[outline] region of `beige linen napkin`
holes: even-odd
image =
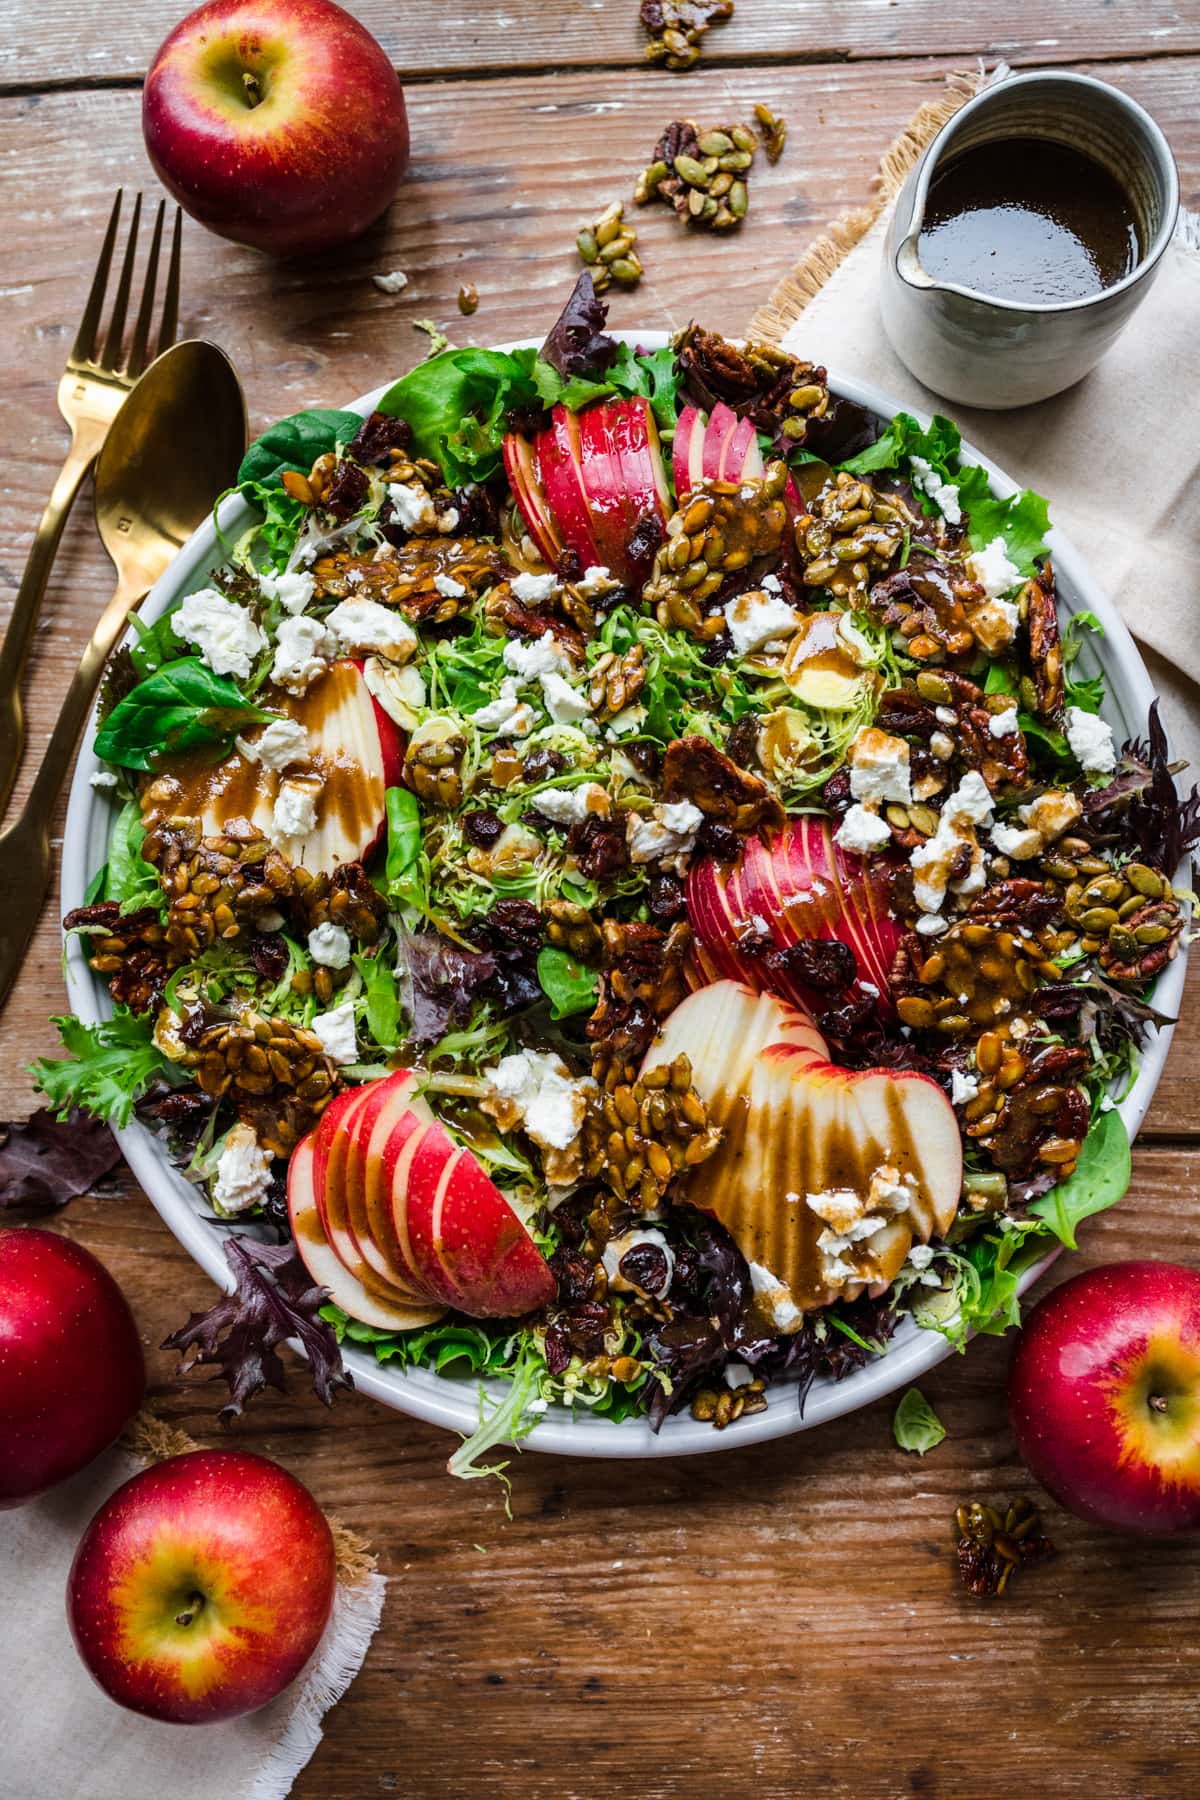
[[[943,122],[986,80],[1004,79],[1003,64],[988,78],[951,77],[945,97],[922,108],[881,162],[879,208],[846,215],[811,250],[751,322],[750,334],[877,384],[907,406],[948,413],[969,439],[1017,480],[1048,497],[1052,519],[1075,542],[1138,640],[1159,693],[1174,752],[1191,763],[1190,780],[1200,778],[1200,434],[1196,424],[1196,396],[1200,389],[1200,215],[1185,213],[1150,293],[1120,338],[1090,375],[1066,394],[1008,413],[982,411],[939,400],[906,370],[884,335],[878,307],[879,271],[892,203],[906,175]]]
[[[320,1741],[322,1716],[343,1694],[359,1671],[381,1616],[385,1584],[364,1544],[332,1519],[338,1554],[338,1587],[332,1620],[313,1658],[294,1684],[272,1704],[240,1720],[198,1727],[175,1726],[142,1718],[110,1702],[87,1674],[72,1645],[65,1612],[66,1580],[76,1546],[91,1517],[111,1492],[146,1463],[196,1446],[144,1415],[133,1452],[114,1448],[72,1481],[27,1506],[0,1514],[0,1658],[4,1687],[0,1743],[0,1796],[5,1800],[283,1800]]]

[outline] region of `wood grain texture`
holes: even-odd
[[[206,1442],[231,1441],[279,1458],[375,1544],[391,1583],[383,1627],[359,1679],[328,1721],[325,1741],[295,1789],[298,1800],[355,1800],[394,1793],[416,1800],[458,1800],[466,1792],[544,1800],[606,1800],[621,1788],[658,1800],[717,1794],[784,1800],[808,1794],[848,1799],[1011,1800],[1012,1793],[1105,1800],[1183,1800],[1200,1778],[1200,1731],[1192,1702],[1200,1665],[1193,1620],[1200,1543],[1136,1543],[1090,1529],[1047,1505],[1047,1525],[1061,1558],[1022,1577],[1000,1603],[974,1603],[958,1588],[950,1525],[957,1501],[1027,1491],[1005,1418],[1003,1383],[1009,1345],[982,1339],[921,1381],[949,1435],[925,1460],[894,1448],[890,1400],[807,1434],[726,1455],[627,1465],[525,1454],[514,1461],[511,1522],[498,1483],[452,1484],[444,1472],[447,1436],[354,1395],[328,1415],[304,1392],[261,1398],[225,1438],[214,1429],[215,1393],[197,1376],[180,1382],[155,1344],[212,1290],[146,1204],[122,1185],[118,1197],[77,1202],[60,1227],[99,1253],[132,1297],[152,1365],[152,1402],[163,1417]],[[1140,1149],[1128,1202],[1084,1225],[1082,1255],[1059,1260],[1044,1289],[1084,1266],[1137,1254],[1200,1262],[1200,1212],[1179,1202],[1200,1186],[1200,1153]]]
[[[449,1481],[446,1435],[352,1395],[327,1416],[295,1370],[291,1394],[259,1399],[229,1440],[280,1458],[376,1546],[391,1583],[381,1634],[295,1791],[300,1800],[461,1800],[604,1800],[624,1790],[663,1800],[697,1797],[1006,1800],[1014,1794],[1179,1800],[1200,1784],[1194,1596],[1200,1545],[1130,1545],[1050,1512],[1062,1559],[1027,1576],[995,1607],[968,1601],[955,1578],[949,1520],[957,1500],[1023,1490],[1002,1403],[1007,1346],[987,1339],[922,1382],[950,1436],[923,1462],[894,1448],[889,1401],[812,1433],[727,1456],[624,1465],[523,1455],[515,1462],[511,1523],[498,1484]],[[788,156],[755,176],[750,217],[736,245],[689,237],[664,213],[641,217],[645,284],[614,302],[614,322],[673,327],[693,313],[736,331],[817,230],[843,207],[866,200],[879,151],[952,67],[979,53],[1048,62],[1080,54],[1153,110],[1174,142],[1187,204],[1200,204],[1199,12],[1161,0],[1041,0],[1024,7],[740,0],[736,20],[711,34],[701,71],[679,78],[642,69],[633,4],[517,0],[486,14],[371,1],[356,8],[406,74],[461,76],[410,88],[415,166],[399,202],[369,240],[334,261],[279,267],[185,227],[184,329],[223,342],[243,370],[254,428],[305,403],[336,403],[409,366],[425,348],[411,322],[430,315],[461,341],[497,342],[545,328],[576,270],[571,246],[578,221],[628,186],[668,116],[733,119],[765,97],[793,122]],[[0,0],[0,83],[27,89],[0,103],[3,334],[0,338],[0,422],[12,447],[0,487],[0,598],[6,606],[64,443],[52,396],[115,184],[147,183],[134,83],[181,0],[139,0],[123,22],[81,0],[37,13],[25,0]],[[1083,1226],[1083,1256],[1062,1260],[1045,1285],[1088,1263],[1146,1254],[1200,1263],[1200,968],[1120,1208]],[[108,1196],[78,1201],[56,1225],[100,1253],[131,1296],[151,1359],[153,1403],[164,1418],[212,1443],[221,1392],[153,1348],[214,1291],[124,1174]],[[83,511],[69,528],[36,648],[29,760],[45,741],[71,666],[110,585]],[[15,1117],[34,1104],[22,1068],[53,1040],[46,1017],[64,1004],[53,901],[0,1033],[0,1111]],[[379,294],[369,275],[399,267],[411,277],[401,300]],[[462,322],[453,297],[468,279],[480,289],[480,312]]]
[[[1003,6],[992,0],[954,9],[930,0],[738,0],[734,19],[709,31],[704,44],[703,62],[711,71],[744,64],[849,63],[861,60],[948,56],[1040,64],[1071,62],[1083,54],[1095,59],[1173,55],[1200,50],[1200,14],[1171,0],[1109,0],[1040,0],[1038,5]],[[403,78],[414,83],[448,73],[485,74],[509,69],[637,66],[648,40],[638,22],[638,0],[507,0],[498,6],[450,8],[431,0],[409,0],[402,8],[384,0],[358,0],[348,7],[376,37]],[[89,0],[66,0],[52,9],[36,9],[23,0],[0,3],[0,85],[28,88],[135,81],[144,75],[157,47],[187,9],[176,0],[140,0],[136,29],[113,29],[112,15]],[[678,78],[663,70],[659,77],[667,87]]]

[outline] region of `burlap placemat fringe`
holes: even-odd
[[[936,134],[972,96],[1008,74],[1007,65],[998,64],[989,74],[981,63],[976,71],[955,71],[946,77],[945,89],[937,98],[925,101],[884,152],[872,183],[874,197],[870,205],[844,210],[812,244],[792,271],[780,282],[752,318],[747,335],[758,341],[778,343],[849,253],[859,243],[898,194],[906,178]]]

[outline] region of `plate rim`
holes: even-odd
[[[553,1406],[519,1447],[549,1454],[637,1460],[723,1451],[795,1434],[861,1409],[919,1378],[955,1351],[940,1333],[906,1322],[884,1356],[836,1383],[822,1379],[811,1387],[803,1412],[788,1398],[792,1383],[777,1383],[767,1411],[744,1416],[720,1433],[685,1413],[669,1417],[656,1435],[643,1417],[615,1421]],[[148,1128],[137,1122],[113,1130],[124,1159],[169,1230],[221,1289],[229,1292],[234,1282],[222,1249],[229,1233],[202,1217],[198,1190],[182,1178]],[[1114,687],[1122,691],[1121,711],[1128,725],[1132,707],[1139,732],[1156,693],[1133,638],[1079,551],[1056,526],[1046,538],[1058,573],[1074,592],[1071,611],[1092,610],[1104,626],[1104,652],[1095,653],[1109,680],[1108,709],[1112,710]],[[383,1404],[462,1435],[479,1424],[480,1382],[440,1376],[428,1368],[393,1370],[346,1342],[341,1348],[357,1389]],[[82,903],[93,845],[108,829],[112,804],[90,784],[100,764],[93,749],[96,716],[93,708],[79,752],[70,789],[62,852],[62,912]],[[220,560],[217,526],[226,538],[252,520],[252,509],[234,492],[184,545],[143,603],[139,615],[151,623],[196,576]],[[1174,1022],[1154,1035],[1127,1096],[1117,1103],[1132,1142],[1148,1109],[1174,1035]],[[71,1009],[87,1024],[108,1016],[107,998],[84,958],[78,937],[64,935],[64,972]],[[831,390],[887,419],[904,410],[928,426],[931,414],[831,365],[827,373]],[[1176,1015],[1186,970],[1186,945],[1161,976],[1154,995],[1164,1010]],[[1020,484],[965,439],[961,457],[986,469],[993,492],[1001,499],[1019,491]],[[637,347],[656,350],[671,341],[665,331],[614,330],[610,335]],[[1062,1252],[1055,1246],[1020,1276],[1017,1292],[1023,1296]],[[365,416],[393,383],[388,381],[343,408]],[[493,346],[503,350],[539,346],[540,337]],[[482,1383],[493,1403],[506,1391],[502,1383]]]

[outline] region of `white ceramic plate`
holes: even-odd
[[[801,1417],[794,1386],[778,1383],[766,1412],[745,1416],[721,1433],[685,1414],[669,1418],[657,1436],[642,1418],[617,1422],[552,1407],[526,1442],[527,1447],[549,1453],[635,1458],[706,1453],[791,1434],[848,1413],[908,1384],[949,1355],[951,1347],[941,1335],[908,1321],[899,1328],[886,1355],[838,1383],[820,1380],[813,1384]],[[1106,628],[1103,639],[1087,638],[1080,663],[1089,672],[1104,668],[1108,695],[1104,710],[1118,741],[1143,734],[1154,690],[1129,632],[1071,544],[1056,529],[1048,536],[1065,611],[1091,610]],[[203,1196],[172,1167],[151,1131],[136,1123],[115,1133],[126,1160],[168,1227],[221,1288],[233,1286],[223,1251],[228,1232],[208,1221]],[[479,1420],[478,1383],[439,1376],[427,1369],[397,1370],[378,1365],[373,1357],[346,1345],[346,1359],[359,1389],[390,1406],[462,1433],[472,1432]],[[64,911],[82,903],[88,880],[104,860],[113,804],[89,785],[99,764],[92,749],[94,722],[87,729],[73,779],[64,840],[62,889]],[[185,546],[140,609],[147,622],[156,619],[179,596],[194,589],[223,560],[214,525],[208,521]],[[111,1012],[107,991],[87,966],[78,938],[71,937],[66,949],[66,978],[72,1009],[91,1024]],[[1172,1033],[1169,1028],[1151,1037],[1134,1085],[1120,1106],[1131,1140],[1141,1125],[1165,1061]],[[830,387],[887,420],[902,404],[869,385],[830,371]],[[1182,953],[1166,969],[1155,992],[1156,1006],[1173,1017],[1178,1010],[1186,968]],[[220,526],[227,539],[234,537],[253,519],[249,508],[234,495],[220,509]],[[1019,485],[965,443],[962,458],[986,468],[999,498],[1016,492]],[[668,341],[662,332],[616,333],[643,348],[658,348]],[[386,389],[382,387],[350,404],[365,417]],[[1053,1252],[1020,1278],[1023,1293],[1053,1260]],[[504,1390],[492,1383],[494,1399]]]

